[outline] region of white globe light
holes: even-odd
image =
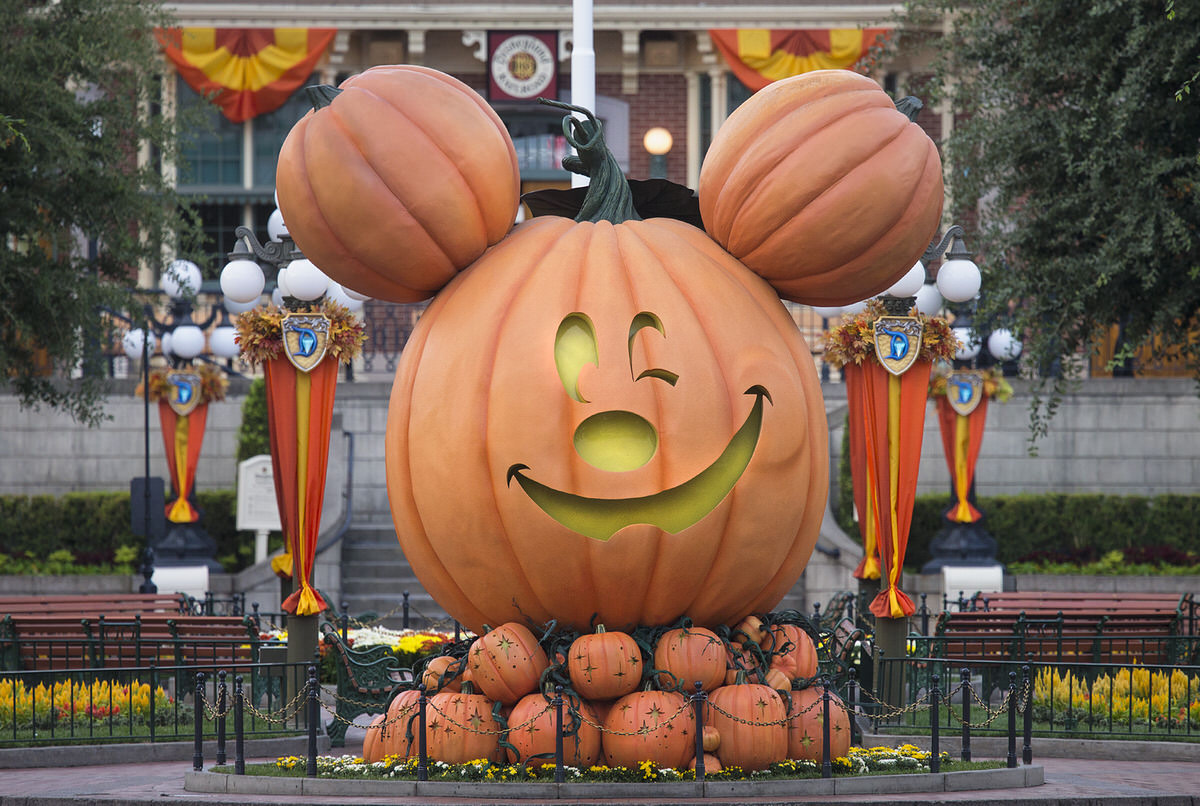
[[[973,261],[962,259],[948,260],[939,269],[936,280],[937,289],[946,300],[953,302],[963,302],[974,298],[979,291],[981,283],[981,275],[978,267]]]
[[[122,339],[123,350],[130,359],[136,360],[142,357],[145,338],[145,332],[140,328],[136,328],[130,330],[125,333]],[[147,354],[153,354],[155,347],[155,338],[153,333],[150,333]]]
[[[213,354],[222,358],[236,358],[240,353],[240,347],[235,341],[237,333],[235,328],[231,326],[222,326],[214,329],[210,335],[210,349]]]
[[[288,265],[278,270],[276,278],[276,287],[282,296],[292,296],[287,281],[287,275]]]
[[[281,238],[290,234],[284,220],[281,212],[277,207],[269,216],[267,224],[267,229],[268,235],[271,241],[278,242],[283,239]]]
[[[936,315],[943,305],[943,299],[934,284],[924,284],[916,293],[916,306],[919,312],[928,316],[932,316]]]
[[[350,297],[342,285],[331,281],[325,295],[327,299],[343,306],[354,314],[363,308],[363,301]]]
[[[369,295],[358,292],[344,285],[343,289],[349,298],[362,302],[372,299]]]
[[[244,313],[257,307],[262,299],[257,297],[247,302],[239,302],[226,298],[224,302],[224,306],[227,312],[234,315]]]
[[[956,327],[952,329],[954,335],[962,345],[955,353],[955,358],[962,361],[967,361],[976,357],[980,351],[980,342],[976,334],[971,329],[964,327]]]
[[[1011,331],[1007,329],[999,329],[992,332],[988,337],[987,346],[989,353],[995,358],[1002,361],[1010,361],[1016,359],[1021,353],[1023,344],[1014,337]]]
[[[829,307],[819,306],[812,306],[812,310],[819,316],[826,319],[838,317],[842,314],[842,308],[838,306]]]
[[[161,350],[164,357],[168,357],[173,354],[172,351],[172,342],[173,340],[171,332],[165,332],[161,338]]]
[[[893,297],[904,298],[915,296],[924,284],[925,280],[925,269],[923,264],[918,260],[916,264],[887,290],[886,294]]]
[[[277,287],[273,290],[271,299],[272,303],[275,307],[283,307],[284,304],[283,299],[283,295],[280,289]]]
[[[164,292],[173,299],[178,299],[184,296],[193,296],[199,291],[202,281],[200,268],[194,263],[187,260],[174,260],[163,273],[160,283]]]
[[[256,262],[246,259],[235,259],[226,264],[221,274],[220,281],[222,292],[227,299],[231,299],[237,302],[248,302],[261,296],[265,285],[265,277],[260,266]]]
[[[287,268],[287,279],[286,290],[295,298],[308,301],[315,300],[324,295],[329,285],[329,277],[308,259],[300,259],[291,262]]]
[[[868,300],[864,300],[848,305],[841,307],[841,316],[854,316],[865,311]]]
[[[197,325],[183,325],[175,328],[171,335],[171,348],[174,354],[184,359],[193,359],[204,350],[205,338],[203,331]]]

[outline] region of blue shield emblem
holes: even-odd
[[[292,313],[284,317],[281,323],[285,353],[288,359],[298,370],[307,373],[317,366],[324,357],[327,350],[330,324],[330,320],[323,314],[306,314]]]
[[[909,369],[915,362],[919,354],[924,326],[919,318],[904,316],[883,316],[874,321],[874,342],[877,358],[889,373],[899,376]]]

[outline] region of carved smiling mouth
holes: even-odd
[[[506,480],[509,486],[515,477],[524,491],[545,513],[564,526],[585,536],[606,542],[619,530],[634,524],[649,524],[674,534],[698,522],[721,502],[741,477],[753,455],[761,429],[764,399],[770,401],[769,392],[757,384],[745,392],[756,397],[749,414],[717,459],[692,478],[676,486],[648,496],[618,499],[589,498],[551,488],[524,475],[527,465],[514,463],[507,471]]]

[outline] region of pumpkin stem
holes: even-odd
[[[906,96],[895,102],[895,106],[898,111],[906,115],[910,121],[915,122],[919,112],[924,106],[923,102],[914,96]]]
[[[343,91],[330,85],[311,85],[304,88],[305,93],[314,110],[318,110],[330,105],[335,97]]]
[[[563,157],[562,164],[566,170],[590,177],[591,181],[579,213],[574,220],[578,222],[593,222],[606,221],[616,224],[626,221],[638,221],[642,219],[635,209],[628,183],[604,139],[602,126],[591,111],[584,108],[545,98],[538,98],[539,103],[583,114],[587,119],[581,121],[569,115],[563,118],[563,131],[567,141],[579,154]]]

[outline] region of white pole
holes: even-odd
[[[573,0],[573,39],[571,85],[571,104],[595,111],[595,61],[592,0]],[[572,174],[572,187],[582,187],[588,185],[589,178],[576,174]]]
[[[256,530],[255,551],[255,564],[260,563],[267,559],[267,554],[269,530],[260,529]]]

